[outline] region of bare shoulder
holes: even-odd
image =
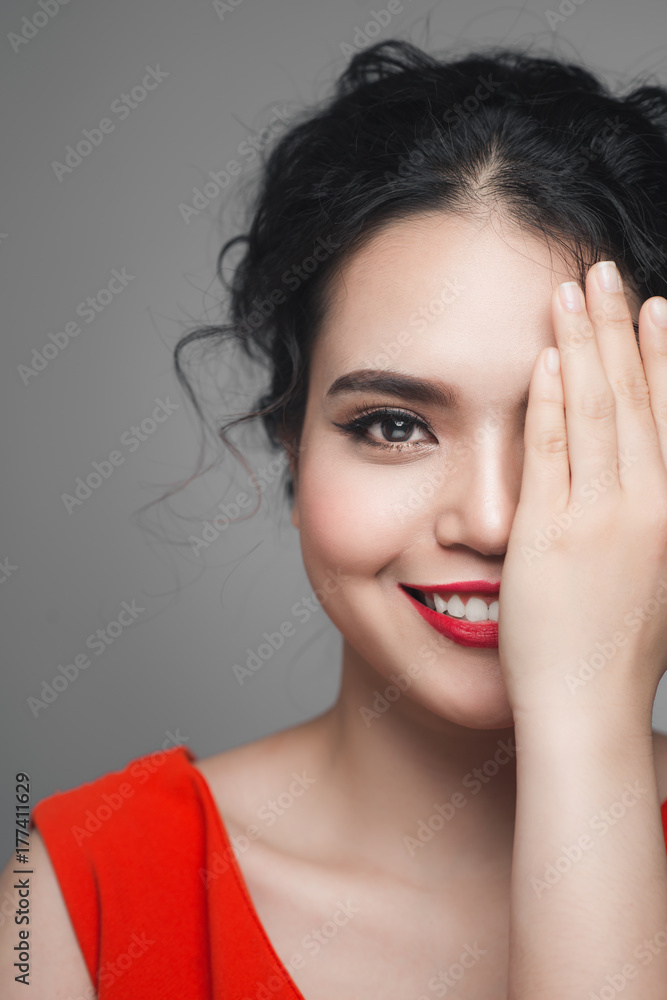
[[[193,764],[205,779],[218,803],[224,802],[227,813],[240,818],[250,811],[257,797],[267,793],[272,786],[275,774],[280,768],[280,762],[284,754],[289,730],[258,739],[246,744],[197,760]]]
[[[318,767],[317,762],[319,758],[317,743],[314,735],[322,717],[318,717],[242,745],[193,762],[206,781],[220,812],[234,833],[234,826],[242,827],[256,821],[258,810],[268,801],[279,795],[294,782],[295,775],[302,774],[308,764],[308,776],[303,781],[310,781],[310,776]]]
[[[14,859],[10,858],[0,876],[0,897],[3,901],[0,922],[0,980],[3,985],[3,999],[10,1000],[26,997],[25,985],[14,978],[21,972],[13,966],[16,959],[15,946],[24,942],[19,935],[20,930],[29,930],[30,969],[28,979],[33,994],[43,1000],[56,1000],[69,995],[94,1000],[96,994],[86,966],[52,865],[44,843],[37,829],[33,828],[30,834],[30,857],[32,874],[28,876],[14,874]],[[13,911],[6,903],[18,903],[20,886],[16,884],[20,878],[29,878],[30,902],[29,924],[15,924]]]
[[[662,804],[667,798],[667,734],[653,730],[653,738],[654,756],[659,799]]]

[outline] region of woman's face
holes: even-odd
[[[410,678],[406,698],[440,717],[471,728],[500,728],[512,725],[512,715],[499,668],[498,648],[468,647],[441,635],[417,612],[399,584],[444,584],[476,580],[499,581],[521,487],[524,424],[530,376],[539,351],[555,342],[550,311],[550,295],[558,283],[577,276],[543,242],[493,215],[488,221],[446,214],[429,214],[390,225],[343,266],[335,288],[334,302],[312,351],[308,399],[300,447],[292,521],[299,530],[305,568],[313,588],[325,588],[324,609],[346,639],[346,657],[381,691],[399,672]],[[335,381],[360,370],[398,374],[447,392],[453,398],[425,401],[396,388],[394,392],[349,387],[331,393]],[[382,415],[356,437],[340,429],[362,411],[383,407],[405,411],[416,422],[400,425]]]

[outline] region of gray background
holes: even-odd
[[[240,685],[231,668],[291,616],[292,604],[311,592],[278,478],[255,517],[225,531],[197,559],[190,545],[162,543],[136,522],[137,509],[195,470],[200,432],[172,373],[171,350],[181,331],[207,319],[218,320],[219,285],[213,282],[215,256],[223,240],[242,229],[245,186],[252,183],[256,166],[239,154],[239,144],[269,123],[274,105],[295,111],[323,97],[348,60],[341,50],[384,1],[243,0],[221,19],[212,2],[70,0],[15,53],[8,36],[41,9],[36,2],[5,0],[0,17],[3,189],[0,219],[3,329],[2,513],[0,557],[16,568],[0,585],[4,661],[1,718],[2,865],[13,847],[13,775],[23,769],[32,777],[32,804],[51,792],[80,784],[179,738],[203,757],[312,717],[335,701],[339,679],[341,638],[321,609],[252,677]],[[583,0],[552,30],[546,14],[559,4],[536,0],[523,4],[408,1],[378,37],[403,36],[433,49],[482,43],[533,44],[584,62],[613,82],[650,70],[667,80],[667,23],[665,0]],[[175,496],[159,520],[169,537],[184,540],[248,484],[242,469],[230,462]],[[231,158],[245,166],[222,195],[186,224],[178,207]],[[35,717],[28,704],[65,664],[86,651],[92,664]],[[60,182],[51,165],[106,116],[116,127]],[[115,449],[125,461],[69,514],[62,497]],[[86,637],[115,619],[124,600],[145,609],[99,657],[86,648]],[[78,320],[81,331],[25,385],[18,370],[68,323]],[[75,312],[79,303],[107,287],[113,268],[134,277],[89,325]],[[168,76],[123,120],[109,108],[157,65]],[[133,453],[122,437],[167,397],[179,406]],[[667,688],[663,680],[655,705],[654,726],[667,731]],[[257,470],[271,457],[250,446],[259,436],[237,438]],[[227,228],[221,234],[216,215],[226,202]]]

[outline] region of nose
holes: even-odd
[[[434,497],[435,533],[438,543],[444,547],[464,546],[488,557],[502,557],[506,552],[510,533],[519,500],[523,459],[523,441],[508,433],[507,428],[498,427],[475,435],[470,439],[457,442],[447,473],[442,479]]]

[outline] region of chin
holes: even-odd
[[[434,718],[466,728],[478,730],[491,730],[512,728],[514,724],[513,714],[503,687],[501,692],[494,690],[483,690],[469,683],[463,691],[438,691],[430,687],[422,693],[416,687],[412,692],[412,700],[420,703]]]
[[[412,655],[403,657],[376,636],[363,635],[350,636],[349,619],[345,642],[349,654],[343,656],[354,674],[365,676],[361,687],[374,693],[368,697],[367,707],[390,713],[397,710],[394,705],[401,705],[403,715],[434,729],[445,728],[450,724],[478,730],[506,729],[514,726],[514,718],[496,654],[489,657],[487,651],[477,650],[472,653],[452,646],[434,651],[433,647],[417,649]]]

